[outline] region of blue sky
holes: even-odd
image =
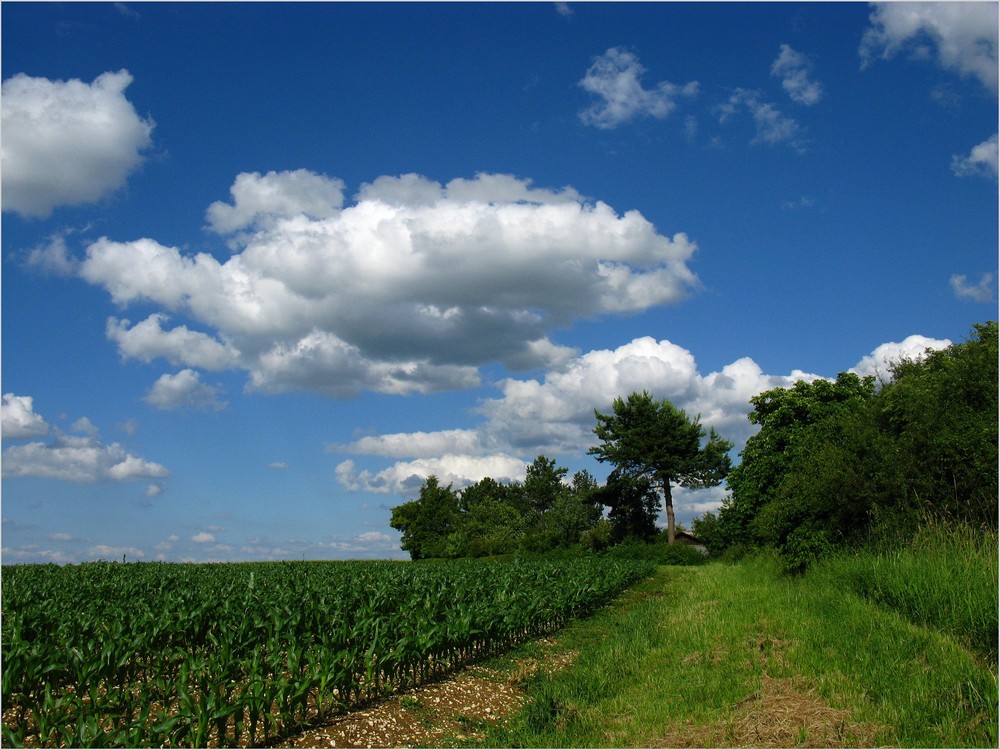
[[[997,261],[997,7],[995,3],[288,4],[2,4],[2,377],[3,405],[2,558],[5,563],[115,559],[178,561],[403,557],[389,514],[432,473],[458,488],[485,476],[517,480],[538,453],[604,479],[608,469],[587,457],[595,408],[607,411],[613,398],[643,388],[688,410],[741,446],[750,434],[748,399],[761,391],[839,372],[884,373],[889,360],[966,339],[972,323],[995,318]],[[681,523],[719,505],[725,487],[674,496]]]

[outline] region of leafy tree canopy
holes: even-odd
[[[733,443],[720,437],[712,427],[707,445],[702,446],[702,439],[706,434],[697,417],[693,418],[666,400],[655,401],[647,391],[640,393],[633,392],[625,400],[618,396],[613,403],[611,415],[595,410],[597,422],[594,433],[602,442],[587,452],[600,460],[614,465],[619,477],[648,478],[659,485],[663,494],[668,526],[668,539],[671,544],[674,539],[674,515],[671,490],[673,484],[694,489],[715,486],[724,479],[730,468],[729,452]]]
[[[585,471],[578,472],[568,484],[565,479],[569,469],[557,466],[555,461],[540,455],[526,468],[526,481],[501,484],[488,477],[456,493],[451,486],[442,487],[435,476],[428,477],[420,488],[419,497],[393,508],[390,524],[401,532],[401,546],[415,560],[433,557],[458,557],[508,554],[523,550],[540,552],[579,545],[584,534],[592,529],[602,517],[595,479]]]
[[[458,497],[450,485],[442,488],[436,476],[431,476],[422,484],[418,499],[393,508],[390,525],[394,528],[402,532],[401,545],[404,550],[409,551],[413,560],[434,557],[446,556],[448,545],[448,536],[454,529],[454,525],[459,513]]]
[[[835,382],[820,379],[812,382],[800,381],[790,388],[777,388],[762,393],[750,399],[753,409],[748,418],[751,423],[760,425],[760,430],[748,440],[741,454],[742,462],[730,472],[726,482],[732,494],[726,504],[719,531],[726,547],[736,544],[759,544],[762,540],[753,522],[760,510],[772,500],[781,482],[790,469],[794,446],[804,438],[810,427],[837,415],[851,411],[875,395],[875,381],[873,377],[861,378],[853,373],[841,373]]]
[[[817,381],[769,391],[754,398],[750,420],[762,427],[746,444],[740,465],[731,472],[728,482],[731,494],[717,515],[709,514],[696,525],[715,551],[745,545],[769,545],[779,549],[789,570],[800,570],[830,549],[875,539],[905,541],[931,516],[997,529],[997,454],[998,374],[997,323],[976,324],[971,339],[939,351],[928,351],[921,359],[896,361],[890,369],[892,379],[878,390],[874,379],[843,373],[835,382]]]

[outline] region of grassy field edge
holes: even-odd
[[[555,674],[540,673],[525,685],[529,697],[524,708],[507,722],[492,729],[485,743],[500,747],[627,747],[810,746],[997,747],[997,664],[947,632],[912,621],[898,611],[858,594],[849,584],[822,568],[802,578],[783,577],[774,559],[759,557],[732,564],[658,568],[658,573],[591,618],[571,625],[557,638],[564,649],[579,652],[572,666]]]

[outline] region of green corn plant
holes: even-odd
[[[2,735],[8,744],[96,744],[141,745],[258,744],[306,719],[312,706],[321,717],[437,676],[564,624],[570,617],[588,612],[650,571],[637,563],[597,559],[549,563],[458,563],[433,567],[384,561],[372,563],[262,563],[227,565],[90,564],[79,566],[3,566],[3,701],[9,722]]]

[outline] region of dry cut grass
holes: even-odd
[[[653,746],[664,747],[813,748],[873,747],[879,727],[854,720],[848,711],[831,707],[803,677],[775,678],[764,675],[760,689],[736,704],[731,718],[706,725],[688,723],[671,731],[660,738]]]

